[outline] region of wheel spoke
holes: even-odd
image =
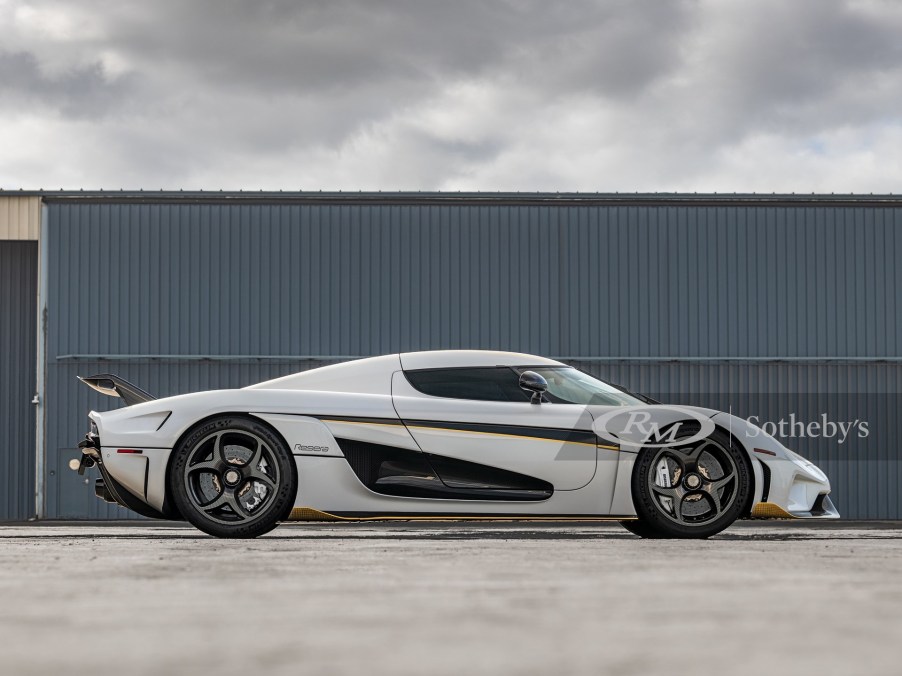
[[[204,460],[190,464],[186,467],[186,474],[190,474],[204,471],[216,474],[220,474],[225,463],[221,445],[221,433],[214,438],[212,455],[210,460]]]
[[[703,491],[709,498],[712,502],[716,513],[720,514],[722,510],[720,491],[727,485],[735,480],[736,476],[735,472],[730,469],[730,472],[720,479],[708,482],[703,486]]]
[[[686,459],[686,455],[681,452],[674,449],[668,448],[663,448],[661,454],[658,458],[665,458],[669,457],[671,459],[679,465],[681,469],[684,468],[685,463]]]
[[[202,471],[219,474],[221,470],[221,462],[214,457],[212,460],[199,462],[188,466],[187,471],[191,473]]]
[[[652,490],[662,496],[672,498],[678,497],[682,490],[678,487],[663,487],[656,484],[652,484]]]
[[[703,451],[710,446],[717,448],[717,445],[707,439],[697,446],[685,452],[683,465],[685,470],[688,472],[693,472],[698,471],[698,462]]]
[[[709,440],[705,440],[697,446],[688,451],[686,455],[693,460],[697,460],[701,454],[701,452],[709,446],[720,448],[717,445]]]
[[[676,520],[681,523],[684,521],[682,513],[682,508],[684,499],[686,494],[683,493],[676,496],[673,500],[672,506],[673,510],[673,515]]]
[[[718,493],[715,491],[709,491],[705,490],[704,494],[707,498],[711,500],[713,506],[715,511],[715,515],[719,515],[722,511],[720,498]]]
[[[731,469],[729,473],[719,479],[710,481],[706,487],[709,492],[719,490],[735,480],[736,476],[735,472]]]
[[[255,440],[256,447],[245,465],[250,469],[252,473],[256,472],[262,458],[263,444]]]
[[[209,501],[204,503],[200,503],[199,505],[202,509],[209,510],[215,509],[223,506],[228,503],[229,494],[229,489],[223,489],[216,497]]]
[[[227,506],[233,511],[238,518],[242,519],[246,518],[246,512],[241,505],[236,493],[234,489],[225,488],[219,495],[211,501],[200,506],[206,511],[211,511],[215,509]]]
[[[672,505],[674,518],[679,522],[683,521],[681,510],[686,493],[681,487],[663,487],[653,484],[651,487],[653,491],[659,495],[659,502],[661,497],[665,497],[670,499]]]
[[[214,474],[219,474],[219,461],[214,458],[213,460],[205,460],[202,462],[197,462],[192,465],[188,465],[188,472],[192,473],[195,472],[210,472]]]
[[[222,463],[227,464],[227,459],[225,455],[225,448],[223,445],[223,433],[219,432],[216,436],[214,442],[214,446],[213,457]]]

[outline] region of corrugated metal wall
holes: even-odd
[[[76,384],[74,374],[109,369],[165,395],[217,386],[239,386],[332,359],[417,349],[472,347],[533,352],[578,362],[588,370],[673,401],[727,405],[768,420],[818,413],[822,396],[840,414],[867,411],[870,436],[840,445],[834,440],[800,440],[794,445],[829,468],[840,508],[851,517],[902,517],[896,444],[900,430],[892,409],[900,383],[902,273],[896,274],[896,262],[902,260],[902,208],[894,206],[792,205],[580,205],[360,204],[350,198],[343,204],[231,204],[174,200],[170,203],[50,203],[49,213],[48,470],[65,460],[82,430],[86,408],[110,406]],[[100,514],[92,498],[78,503],[67,480],[48,476],[48,515],[89,515]],[[98,362],[98,356],[135,355],[111,364]]]
[[[35,408],[31,401],[36,391],[36,332],[38,246],[36,242],[22,241],[0,241],[0,433],[2,437],[0,448],[0,520],[20,520],[35,516]]]

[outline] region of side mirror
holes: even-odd
[[[519,386],[525,391],[531,394],[530,400],[532,404],[540,404],[542,400],[542,396],[547,389],[548,385],[546,379],[538,373],[531,371],[525,371],[520,375],[519,382]]]

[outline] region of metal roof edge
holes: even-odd
[[[531,192],[424,192],[264,191],[212,191],[76,190],[0,190],[0,197],[39,197],[47,203],[124,203],[147,204],[169,203],[314,204],[381,205],[441,205],[445,204],[543,206],[559,205],[578,206],[754,206],[873,206],[902,207],[902,195],[886,194],[876,195],[872,194],[722,193],[651,193]]]

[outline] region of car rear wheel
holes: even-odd
[[[621,524],[632,532],[646,538],[707,538],[725,529],[739,517],[752,489],[752,477],[750,465],[745,453],[725,431],[717,429],[709,437],[681,446],[678,440],[672,446],[642,449],[636,462],[632,478],[632,496],[638,520]]]
[[[184,518],[205,533],[224,538],[253,538],[270,531],[289,515],[297,489],[297,471],[293,456],[283,440],[266,425],[251,418],[235,416],[221,416],[206,422],[188,434],[175,450],[169,474],[169,488],[172,499]]]

